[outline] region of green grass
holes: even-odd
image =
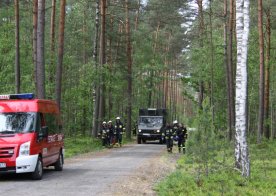
[[[162,196],[179,195],[193,195],[197,196],[204,195],[230,195],[228,196],[237,195],[250,195],[255,196],[262,195],[267,196],[272,195],[276,195],[276,141],[267,141],[260,145],[252,144],[250,146],[251,175],[249,179],[244,179],[239,172],[233,169],[233,156],[231,153],[227,153],[227,157],[225,163],[219,166],[210,165],[208,177],[203,174],[199,174],[197,169],[199,165],[192,163],[187,156],[184,156],[178,160],[178,165],[176,171],[171,174],[165,179],[158,184],[155,188],[158,194]]]
[[[104,147],[102,145],[102,141],[99,139],[92,138],[89,136],[77,136],[75,137],[69,137],[65,138],[65,158],[68,158],[73,156],[90,152],[99,151],[104,149]],[[128,140],[125,138],[123,138],[123,145],[129,143],[133,143],[134,140]]]
[[[99,139],[94,139],[88,136],[77,136],[75,137],[71,137],[65,138],[65,158],[67,158],[80,154],[87,153],[89,152],[102,150],[103,148]]]

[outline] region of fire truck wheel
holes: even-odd
[[[38,157],[38,158],[35,170],[32,174],[32,179],[35,180],[41,180],[43,175],[43,165],[41,157]]]
[[[54,165],[55,170],[58,171],[62,171],[63,169],[63,155],[60,151],[59,158],[58,159]]]

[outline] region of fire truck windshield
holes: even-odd
[[[28,133],[33,131],[34,129],[35,123],[35,113],[33,112],[18,112],[16,113],[0,113],[0,134],[5,134],[24,133]]]

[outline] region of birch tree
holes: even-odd
[[[246,117],[247,95],[247,60],[248,48],[249,26],[250,21],[249,14],[249,0],[236,0],[236,20],[237,42],[237,59],[236,82],[236,101],[235,105],[236,105],[235,111],[236,115],[236,122],[235,126],[236,130],[235,137],[236,141],[235,148],[235,159],[236,167],[241,170],[243,176],[248,177],[250,176],[250,167],[249,154],[248,147],[246,139],[247,115]]]

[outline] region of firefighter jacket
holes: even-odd
[[[111,123],[111,125],[108,125],[107,128],[110,136],[113,136],[114,134],[114,127]]]
[[[168,140],[169,140],[174,138],[175,134],[172,128],[170,127],[165,127],[165,129],[163,135],[167,141]]]
[[[179,128],[176,133],[176,136],[181,140],[183,140],[187,138],[187,131],[185,127],[179,127]]]
[[[107,138],[109,135],[109,131],[106,126],[103,126],[98,135],[99,136],[103,139]]]
[[[121,121],[116,121],[115,125],[115,129],[113,130],[115,130],[114,134],[120,135],[118,134],[122,135],[124,131],[124,127]]]
[[[175,135],[177,133],[179,129],[179,126],[176,124],[174,124],[172,128]]]

